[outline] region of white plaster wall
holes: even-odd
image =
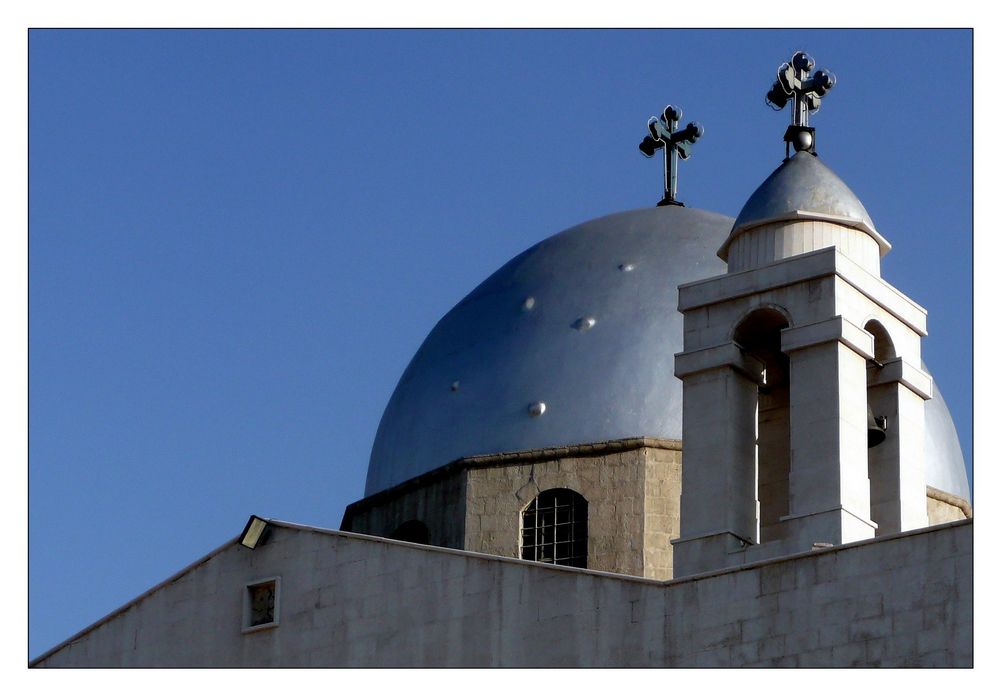
[[[268,544],[252,551],[233,545],[40,661],[41,666],[825,666],[878,665],[968,666],[972,664],[972,521],[961,522],[728,571],[699,579],[665,582],[546,566],[452,550],[427,548],[344,533],[276,528]],[[281,624],[275,628],[242,635],[240,602],[245,583],[274,574],[282,577]]]

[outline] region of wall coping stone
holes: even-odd
[[[778,557],[769,558],[733,567],[722,568],[670,580],[660,580],[591,569],[563,566],[463,550],[426,545],[350,532],[260,517],[275,527],[321,534],[368,542],[400,546],[428,552],[454,555],[504,564],[526,565],[540,571],[574,573],[609,578],[634,583],[667,587],[737,572],[753,570],[766,566],[824,554],[841,552],[862,546],[880,543],[886,543],[913,536],[944,531],[948,529],[973,525],[973,520],[969,518],[835,546],[815,549]],[[54,653],[78,640],[88,633],[129,609],[160,589],[175,581],[218,554],[238,544],[240,537],[235,537],[186,567],[42,654],[29,662],[29,667],[34,667]]]
[[[872,359],[874,355],[874,340],[871,334],[839,315],[823,321],[781,329],[781,351],[787,353],[829,342],[838,341],[844,344],[865,359]]]
[[[646,448],[682,451],[681,440],[649,437],[635,437],[566,446],[476,455],[458,458],[438,468],[352,503],[346,507],[341,526],[349,518],[366,509],[396,498],[414,489],[421,487],[434,480],[446,477],[463,470],[498,465],[510,465],[574,457],[598,456]]]
[[[965,515],[967,519],[973,519],[973,511],[970,503],[962,498],[930,486],[926,486],[927,497],[946,503],[959,508]]]
[[[907,362],[901,357],[897,357],[886,362],[873,375],[870,386],[899,382],[924,400],[929,400],[933,393],[933,379],[929,374],[918,367]]]

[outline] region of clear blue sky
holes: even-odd
[[[951,408],[967,460],[971,464],[972,198],[971,31],[668,31],[33,31],[29,43],[29,653],[36,656],[240,532],[249,513],[337,528],[345,505],[362,497],[369,450],[381,412],[406,364],[434,323],[478,283],[515,254],[570,225],[611,212],[656,204],[661,194],[661,168],[637,152],[647,118],[673,102],[706,127],[692,158],[682,166],[679,197],[689,205],[735,216],[750,193],[781,162],[787,114],[769,111],[762,100],[778,65],[802,47],[839,80],[815,119],[820,155],[854,190],[894,249],[883,261],[883,277],[930,311],[924,356]]]

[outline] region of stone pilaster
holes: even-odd
[[[872,516],[879,527],[878,535],[900,532],[928,526],[924,456],[924,402],[931,397],[932,383],[929,375],[898,357],[880,367],[869,367],[868,399],[874,414],[887,417],[886,441],[868,451]]]
[[[683,422],[684,460],[682,471],[681,514],[681,536],[674,541],[674,576],[683,576],[738,563],[741,559],[734,554],[757,540],[756,472],[755,467],[757,390],[761,380],[762,363],[740,351],[732,342],[720,346],[678,354],[675,360],[675,374],[683,380]]]
[[[816,542],[839,544],[874,537],[876,526],[870,519],[870,498],[867,465],[867,394],[866,365],[872,354],[872,336],[839,316],[828,320],[784,330],[782,334],[782,349],[790,358],[791,457],[789,481],[789,514],[783,518],[786,552],[808,550]]]

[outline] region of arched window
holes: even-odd
[[[583,568],[587,567],[587,501],[583,496],[569,489],[560,488],[543,491],[522,511],[522,532],[521,555],[524,559]]]
[[[393,531],[388,537],[392,539],[416,543],[425,544],[429,544],[429,529],[423,522],[416,520],[410,520],[402,524]]]

